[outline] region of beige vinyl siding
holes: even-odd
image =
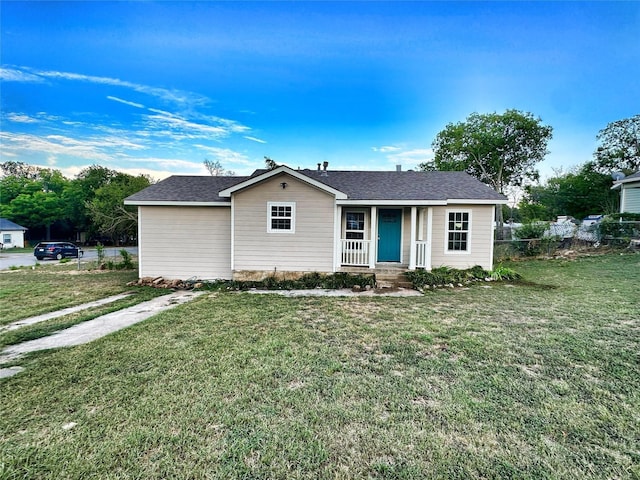
[[[169,279],[187,279],[195,276],[199,279],[231,279],[230,207],[177,207],[139,206],[139,240],[141,256],[140,276],[162,276]]]
[[[479,265],[486,269],[492,269],[493,219],[493,205],[449,205],[433,208],[432,243],[432,267],[446,266],[463,269]],[[446,252],[447,211],[471,211],[470,247],[468,253]]]
[[[334,197],[288,175],[281,174],[234,194],[233,204],[234,212],[234,271],[310,271],[329,272],[333,271],[334,245]],[[268,202],[288,202],[295,203],[295,233],[283,232],[268,233],[268,215],[267,206]],[[286,188],[282,188],[281,182],[286,182]]]

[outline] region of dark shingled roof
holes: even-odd
[[[249,177],[227,176],[171,176],[136,193],[126,198],[126,201],[135,203],[140,201],[193,202],[229,202],[230,198],[223,198],[219,197],[218,192],[235,184],[245,180]]]
[[[507,198],[465,172],[379,171],[335,171],[299,170],[300,173],[346,194],[349,200],[447,200],[452,199],[475,200],[492,200],[501,201]],[[218,192],[253,177],[263,174],[267,170],[258,170],[249,177],[173,176],[127,198],[128,202],[145,201],[208,202],[221,202],[230,200],[218,197]]]
[[[305,170],[300,172],[347,194],[350,200],[444,200],[451,199],[502,200],[506,198],[478,180],[464,172],[381,171],[329,171]]]

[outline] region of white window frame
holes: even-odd
[[[472,224],[472,210],[466,209],[447,209],[445,212],[444,244],[444,253],[447,255],[466,255],[471,254]],[[466,239],[467,246],[466,250],[449,250],[449,232],[466,232],[467,236],[467,241]],[[449,218],[450,214],[454,214],[456,213],[468,214],[468,229],[465,231],[449,230]]]
[[[4,233],[2,243],[5,244],[12,244],[12,234],[6,233]]]
[[[296,202],[267,202],[267,233],[288,234],[294,234],[295,232]],[[291,223],[291,229],[276,229],[272,228],[272,220],[278,218],[285,218],[290,219]],[[272,217],[272,207],[291,207],[291,217]]]
[[[347,240],[347,233],[351,232],[356,233],[362,233],[362,239],[350,239],[353,240],[368,240],[367,229],[368,231],[368,219],[366,211],[362,209],[350,209],[345,211],[344,216],[344,229],[343,238]],[[354,213],[363,215],[363,230],[354,230],[348,228],[348,215]]]

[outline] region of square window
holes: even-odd
[[[267,231],[271,233],[294,233],[295,229],[295,203],[273,202],[268,202],[267,206],[268,218]]]

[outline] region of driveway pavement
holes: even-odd
[[[0,250],[0,270],[6,270],[13,266],[31,266],[37,263],[60,263],[56,260],[46,260],[38,261],[35,257],[32,252],[22,253],[15,253],[8,249]],[[104,251],[106,259],[112,259],[121,260],[119,251],[123,248],[133,255],[137,255],[138,251],[137,247],[105,247]],[[97,260],[97,253],[94,247],[89,248],[83,248],[84,254],[80,261]],[[77,261],[77,259],[70,259],[73,261]]]
[[[26,353],[54,348],[67,347],[84,344],[119,330],[140,322],[156,314],[192,300],[205,292],[183,291],[178,291],[168,295],[162,296],[119,311],[110,313],[79,324],[49,336],[6,347],[0,354],[0,364],[11,362]],[[21,371],[20,367],[12,367],[8,368],[0,368],[0,378],[13,375]]]

